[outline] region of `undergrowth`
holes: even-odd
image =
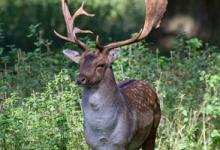
[[[202,150],[216,150],[220,148],[220,66],[220,56],[219,49],[195,38],[189,39],[182,35],[177,37],[177,41],[173,48],[170,52],[170,56],[162,56],[159,49],[151,48],[146,44],[141,43],[123,47],[119,59],[114,63],[113,68],[117,80],[132,78],[145,80],[155,87],[160,99],[162,111],[162,117],[158,133],[156,145],[158,150]],[[32,52],[26,53],[19,49],[13,47],[9,54],[0,53],[1,68],[0,75],[0,149],[72,149],[79,150],[87,149],[83,135],[82,122],[83,122],[80,104],[81,100],[81,90],[75,85],[74,78],[78,71],[77,66],[68,60],[59,52],[53,52],[48,49],[47,52],[42,52],[38,49]],[[95,43],[90,42],[92,46]]]

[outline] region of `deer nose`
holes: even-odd
[[[83,75],[79,75],[76,80],[76,82],[79,86],[80,85],[86,84],[86,80],[87,81],[85,76]]]

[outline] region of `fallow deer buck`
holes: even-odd
[[[94,150],[137,150],[141,148],[144,150],[150,150],[154,149],[157,129],[161,118],[161,112],[159,102],[157,95],[149,85],[143,81],[139,80],[130,80],[122,81],[118,84],[116,83],[112,68],[113,61],[117,58],[118,50],[117,48],[126,45],[138,42],[148,36],[153,27],[159,27],[161,19],[166,9],[167,4],[167,0],[145,0],[146,11],[145,14],[145,22],[143,27],[135,38],[119,42],[109,44],[105,46],[100,46],[98,35],[96,41],[96,49],[93,51],[89,51],[85,44],[76,37],[76,33],[93,33],[88,30],[82,30],[76,27],[74,23],[76,18],[81,15],[94,16],[94,15],[86,12],[83,8],[83,4],[72,16],[69,11],[66,0],[61,0],[63,13],[67,30],[67,36],[62,36],[55,31],[56,35],[63,39],[78,45],[83,51],[81,56],[78,51],[66,50],[63,51],[64,55],[80,65],[80,73],[76,80],[77,84],[83,86],[82,106],[84,118],[84,131],[87,144]]]

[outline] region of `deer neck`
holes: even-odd
[[[89,88],[85,87],[83,91],[83,107],[90,107],[91,109],[98,110],[102,107],[103,108],[110,107],[114,107],[119,106],[118,104],[123,102],[124,100],[124,99],[116,83],[112,68],[110,66],[106,71],[103,79],[99,84],[98,86],[94,86]]]

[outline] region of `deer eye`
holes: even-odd
[[[105,64],[103,63],[99,64],[95,67],[97,68],[101,68],[105,67]]]

